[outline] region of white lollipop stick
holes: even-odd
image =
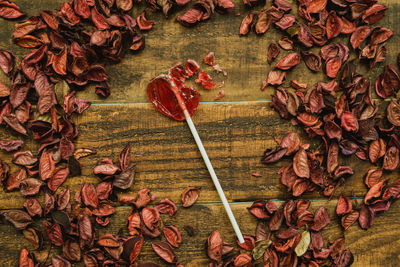
[[[238,239],[239,243],[244,243],[244,239],[236,220],[231,209],[220,184],[213,167],[206,152],[204,147],[195,127],[187,110],[185,108],[183,111],[188,125],[194,138],[202,156],[204,161],[211,176],[213,182],[226,211],[235,232]]]

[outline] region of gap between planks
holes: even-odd
[[[194,206],[206,206],[221,205],[224,203],[220,202],[199,202],[201,203],[196,203],[192,205]],[[317,199],[306,199],[311,202],[315,202],[330,201],[338,200],[338,198],[331,198],[333,199],[325,198],[321,198]],[[229,205],[248,204],[250,205],[254,203],[254,201],[237,201],[229,202],[228,200]],[[275,203],[280,203],[285,202],[288,198],[284,200],[282,199],[264,199],[266,200],[271,201]],[[349,197],[350,200],[363,200],[363,198],[359,197],[354,197],[356,198]],[[114,206],[115,207],[123,207],[128,205],[122,205],[117,202],[119,204]],[[178,207],[182,207],[182,203],[175,203]],[[0,208],[0,210],[8,210],[10,209],[4,208]]]
[[[201,102],[200,100],[200,104],[235,104],[254,103],[269,103],[272,101],[270,100],[253,100],[247,101],[249,100],[244,100],[242,101],[207,101]],[[96,102],[91,104],[93,106],[110,106],[131,105],[143,105],[152,104],[149,102],[110,102],[98,103]],[[389,102],[396,99],[387,98],[385,99],[381,99],[373,98],[373,101],[380,101]]]

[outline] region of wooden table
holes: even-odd
[[[83,172],[81,177],[69,178],[63,186],[69,186],[74,192],[82,182],[98,183],[98,179],[91,173],[95,162],[105,157],[117,158],[120,151],[129,140],[133,143],[133,156],[138,172],[135,184],[127,194],[135,194],[139,189],[148,188],[160,198],[169,197],[179,204],[181,192],[189,185],[202,187],[201,195],[196,205],[188,209],[180,208],[174,218],[163,216],[163,224],[175,224],[181,228],[184,242],[176,252],[179,259],[186,266],[206,266],[208,261],[203,249],[204,242],[211,231],[219,229],[227,242],[234,243],[234,235],[208,173],[186,124],[170,120],[154,110],[145,96],[145,89],[149,79],[166,70],[177,62],[192,58],[200,62],[209,51],[215,51],[216,60],[228,73],[228,78],[215,74],[210,67],[200,64],[218,81],[225,80],[225,97],[219,101],[213,101],[219,90],[200,90],[203,101],[193,119],[202,139],[243,232],[247,234],[254,234],[256,220],[246,210],[255,199],[272,199],[280,201],[289,197],[276,172],[286,161],[266,166],[259,161],[265,149],[275,145],[274,137],[279,137],[291,131],[297,131],[309,142],[300,129],[281,119],[269,106],[273,87],[261,92],[259,88],[271,67],[266,62],[266,53],[269,43],[278,40],[282,35],[274,28],[265,35],[257,36],[253,33],[246,37],[238,37],[238,29],[243,16],[215,14],[211,19],[192,28],[186,28],[177,23],[175,18],[179,11],[166,20],[160,13],[149,13],[149,17],[157,22],[154,29],[146,34],[146,48],[137,55],[129,55],[120,63],[108,67],[112,91],[111,96],[105,100],[97,98],[92,87],[80,93],[81,97],[92,101],[93,105],[85,114],[76,118],[80,133],[75,147],[92,147],[97,149],[97,155],[82,159]],[[354,266],[400,266],[400,261],[400,203],[395,203],[384,215],[377,215],[374,226],[367,231],[361,230],[357,224],[344,233],[338,225],[338,219],[334,212],[336,200],[329,201],[316,194],[304,196],[312,200],[312,207],[327,206],[331,212],[332,223],[323,233],[328,240],[344,235],[346,239],[346,247],[350,247],[355,257]],[[17,266],[18,253],[23,246],[33,249],[21,234],[7,223],[0,225],[0,266]],[[343,159],[342,163],[354,167],[355,173],[336,194],[343,193],[361,200],[366,191],[362,177],[370,165],[353,157]],[[59,7],[63,0],[15,0],[28,15],[37,15],[39,9],[52,10]],[[0,20],[0,48],[12,50],[20,57],[28,52],[14,45],[10,39],[14,22]],[[296,79],[310,85],[325,78],[322,72],[313,75],[302,63],[288,74],[287,80]],[[399,3],[395,0],[378,1],[390,7],[385,18],[379,23],[399,32]],[[118,206],[109,226],[98,229],[98,233],[116,233],[125,223],[130,207]],[[0,191],[0,209],[21,208],[24,200],[17,192],[8,193]],[[387,44],[388,55],[385,63],[393,63],[398,52],[400,39],[397,33]],[[153,261],[164,265],[151,249],[150,241],[146,241],[139,262]],[[365,74],[373,81],[382,70],[381,66],[370,71],[360,66],[359,71]],[[190,238],[182,228],[186,223],[194,226],[197,232],[195,237]],[[248,13],[241,1],[236,1],[235,12]],[[10,138],[11,131],[1,128],[0,138]],[[0,152],[1,159],[10,163],[11,155]],[[35,149],[37,145],[28,140],[25,149]],[[398,170],[390,175],[392,180],[400,178]],[[144,6],[134,8],[134,15],[138,14]],[[259,172],[263,177],[251,177],[252,172]],[[0,73],[0,81],[7,81],[5,75]],[[287,53],[282,51],[278,59]]]

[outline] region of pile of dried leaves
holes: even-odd
[[[388,185],[388,179],[382,179],[383,173],[397,170],[399,166],[400,136],[400,102],[388,97],[396,97],[400,83],[400,73],[398,67],[392,64],[385,65],[384,71],[377,79],[375,85],[376,94],[382,98],[388,98],[390,102],[373,99],[373,84],[364,76],[355,71],[359,60],[368,63],[370,68],[385,60],[386,52],[385,43],[393,34],[392,30],[379,26],[370,26],[384,17],[387,7],[372,1],[349,1],[323,0],[299,1],[299,15],[306,23],[287,13],[291,10],[291,5],[283,0],[274,1],[274,6],[260,13],[268,13],[268,24],[273,23],[290,36],[279,40],[279,45],[286,50],[293,49],[293,44],[298,43],[302,50],[300,54],[296,52],[289,53],[278,62],[263,83],[262,89],[269,85],[281,85],[285,80],[286,72],[300,63],[302,58],[307,67],[314,72],[319,72],[323,65],[327,78],[336,79],[328,82],[319,82],[310,88],[304,83],[294,80],[290,82],[290,87],[276,87],[270,106],[276,110],[282,118],[289,119],[295,125],[300,125],[310,138],[322,140],[322,149],[311,149],[308,144],[303,144],[296,133],[290,133],[277,142],[278,146],[266,150],[262,161],[266,164],[276,162],[284,158],[289,158],[290,162],[279,170],[281,181],[295,198],[306,192],[318,191],[322,195],[332,197],[335,191],[355,171],[349,166],[339,164],[341,157],[356,156],[377,166],[368,170],[365,176],[365,183],[368,189],[363,202],[353,205],[347,197],[340,195],[337,207],[337,215],[341,217],[341,224],[345,230],[358,220],[361,228],[366,229],[372,226],[376,213],[386,211],[394,201],[400,198],[400,180]],[[326,43],[341,34],[350,36],[351,51],[344,43]],[[269,64],[278,56],[280,49],[278,45],[272,43],[267,51]],[[306,49],[320,45],[320,55]],[[347,62],[352,51],[358,55],[358,59]],[[257,21],[254,25],[261,24],[268,29],[269,25],[262,21]],[[241,26],[250,24],[246,17]]]
[[[127,221],[127,228],[129,236],[122,236],[123,229],[118,235],[106,234],[96,237],[95,224],[106,226],[110,220],[110,216],[116,211],[111,200],[116,199],[115,189],[129,189],[134,182],[135,166],[130,159],[130,144],[128,144],[120,154],[118,165],[113,164],[112,160],[108,158],[99,161],[93,171],[101,181],[97,186],[87,183],[82,185],[71,199],[71,191],[67,187],[55,194],[46,189],[45,202],[42,207],[36,197],[42,185],[41,181],[34,178],[26,178],[22,183],[29,179],[37,181],[27,187],[21,186],[21,192],[24,196],[28,196],[24,205],[25,210],[6,210],[0,212],[5,219],[14,225],[17,230],[22,230],[24,235],[33,245],[38,250],[30,254],[25,248],[22,249],[19,262],[20,266],[44,266],[51,250],[42,250],[43,240],[43,233],[34,223],[34,218],[45,218],[43,225],[44,231],[51,244],[62,249],[62,256],[53,256],[51,260],[52,266],[71,266],[71,262],[77,262],[83,260],[85,266],[136,266],[159,266],[151,263],[139,265],[135,262],[141,251],[145,236],[152,238],[158,237],[162,234],[160,228],[161,220],[160,213],[173,216],[178,209],[177,205],[171,200],[167,198],[162,199],[150,207],[150,202],[156,199],[155,195],[151,196],[149,189],[141,189],[136,196],[123,196],[119,199],[119,203],[133,206]],[[153,250],[166,262],[178,264],[173,247],[177,248],[182,241],[182,237],[178,228],[173,225],[164,225],[162,232],[167,241],[152,241]],[[182,207],[191,207],[199,197],[200,189],[195,187],[188,187],[182,194]],[[48,170],[48,165],[42,169]],[[79,154],[85,156],[89,154]]]
[[[328,248],[324,248],[325,244],[321,231],[330,224],[330,217],[326,208],[322,207],[318,208],[314,213],[309,210],[310,204],[309,200],[297,199],[299,200],[289,200],[281,204],[279,208],[271,201],[257,201],[253,203],[249,210],[258,220],[255,232],[255,236],[244,235],[245,241],[243,244],[238,243],[238,246],[245,251],[251,252],[252,257],[247,253],[242,253],[238,254],[232,253],[234,247],[223,241],[219,232],[215,231],[209,236],[206,244],[207,254],[212,261],[208,266],[230,266],[234,267],[247,266],[275,266],[330,266],[343,267],[350,266],[353,262],[353,256],[349,249],[344,249],[344,238],[339,238],[329,243]]]

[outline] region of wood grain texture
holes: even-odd
[[[82,167],[82,176],[67,179],[65,186],[69,186],[74,191],[84,182],[98,183],[99,179],[92,174],[96,161],[108,157],[117,161],[120,152],[127,142],[132,141],[132,156],[137,165],[136,182],[132,188],[134,192],[146,187],[155,191],[163,187],[160,197],[169,197],[178,202],[181,193],[188,185],[202,187],[202,192],[199,202],[218,202],[219,199],[196,145],[186,124],[168,119],[156,112],[151,104],[131,105],[97,105],[76,119],[80,132],[75,147],[93,147],[98,151],[97,155],[81,159]],[[255,200],[261,198],[283,199],[288,197],[285,186],[280,183],[279,168],[287,164],[289,160],[283,160],[275,164],[265,165],[260,162],[265,149],[275,147],[274,137],[280,138],[292,130],[298,131],[303,137],[303,142],[318,146],[317,140],[311,140],[305,137],[300,128],[291,126],[290,122],[283,120],[265,103],[205,104],[201,105],[193,119],[229,201]],[[354,156],[341,159],[340,164],[352,166],[356,173],[348,179],[343,187],[338,188],[337,195],[343,192],[347,195],[362,197],[366,191],[362,176],[372,165],[368,162],[363,162]],[[20,208],[24,200],[17,191],[6,194],[0,192],[0,207]],[[385,176],[394,180],[400,178],[396,171]],[[0,157],[9,163],[11,155],[1,152]],[[9,138],[11,132],[1,130],[0,138]],[[319,194],[304,194],[304,198],[322,198]],[[261,177],[252,177],[253,171],[264,175]],[[29,143],[24,149],[35,146]]]
[[[337,201],[318,200],[320,201],[312,201],[311,207],[314,211],[320,206],[325,206],[330,210],[331,224],[323,230],[323,234],[326,246],[327,242],[344,235],[346,242],[345,246],[351,249],[355,257],[353,267],[380,266],[397,267],[399,260],[400,241],[398,237],[398,230],[400,226],[400,221],[396,218],[400,211],[400,203],[396,203],[384,214],[376,216],[374,225],[367,231],[362,230],[356,223],[345,232],[338,226],[338,218],[333,212]],[[180,248],[176,249],[176,253],[179,260],[183,265],[188,267],[207,266],[208,260],[204,250],[204,243],[210,233],[215,230],[219,230],[224,240],[235,246],[235,251],[240,251],[235,244],[234,234],[221,204],[217,205],[197,204],[193,207],[186,209],[179,206],[177,214],[172,217],[162,215],[163,225],[175,224],[181,231],[183,238]],[[21,248],[25,247],[33,251],[33,247],[25,240],[21,233],[17,232],[10,224],[0,225],[0,231],[8,234],[3,237],[0,243],[0,266],[16,266],[16,259]],[[250,215],[246,208],[250,206],[250,203],[236,203],[231,206],[244,234],[254,235],[257,221],[254,216]],[[125,229],[125,221],[131,207],[118,207],[107,228],[97,228],[98,236],[107,233],[117,234],[120,228]],[[152,239],[146,237],[142,252],[138,258],[138,262],[156,262],[164,266],[168,266],[157,257],[151,248]],[[192,225],[196,230],[195,237],[189,237],[183,227],[185,225]],[[51,252],[61,254],[59,249],[53,248]],[[164,236],[152,240],[165,240]],[[49,248],[46,243],[44,249]]]
[[[227,78],[212,72],[212,68],[201,64],[217,81],[226,80],[224,101],[266,101],[274,91],[271,87],[262,93],[259,89],[261,83],[273,66],[266,64],[266,51],[270,42],[278,40],[282,35],[273,27],[266,35],[257,36],[253,33],[245,37],[238,37],[238,28],[243,17],[248,11],[239,0],[235,0],[236,5],[234,13],[241,12],[241,16],[215,14],[211,19],[192,28],[186,28],[177,23],[175,18],[183,9],[166,19],[159,13],[148,13],[149,18],[156,21],[156,27],[146,35],[146,48],[137,55],[130,54],[120,63],[109,66],[112,94],[107,100],[99,99],[90,87],[79,95],[95,103],[111,103],[107,105],[96,105],[76,120],[81,134],[76,143],[77,147],[95,147],[99,154],[81,160],[83,172],[82,176],[68,179],[64,186],[69,186],[73,192],[84,182],[98,183],[99,179],[91,173],[96,161],[107,156],[117,160],[119,152],[128,141],[134,142],[132,156],[138,167],[136,181],[131,190],[120,194],[135,194],[140,188],[149,187],[159,198],[168,197],[179,203],[181,192],[189,185],[200,186],[202,190],[198,203],[190,209],[180,209],[175,218],[164,217],[164,224],[175,224],[183,231],[184,241],[177,254],[184,266],[206,266],[207,260],[203,250],[204,241],[212,230],[219,229],[226,240],[234,244],[234,235],[189,130],[185,124],[172,121],[155,112],[150,104],[136,104],[116,105],[112,103],[148,103],[145,91],[148,80],[158,74],[164,72],[177,62],[192,58],[200,62],[209,51],[215,51],[217,62],[229,73]],[[274,136],[280,137],[292,130],[302,132],[287,121],[282,120],[268,107],[268,103],[203,103],[193,118],[230,202],[248,201],[262,198],[271,199],[286,199],[288,195],[276,172],[286,161],[266,166],[260,163],[260,159],[264,150],[275,145]],[[382,215],[378,215],[374,226],[366,232],[354,225],[345,233],[347,246],[351,248],[355,256],[355,267],[379,266],[399,266],[400,259],[399,220],[400,206],[396,202],[389,211]],[[0,225],[0,266],[17,266],[17,259],[20,248],[24,246],[32,249],[21,233],[7,223]],[[352,166],[356,172],[337,192],[362,198],[366,190],[361,178],[371,164],[347,156],[340,163]],[[0,19],[0,48],[11,50],[18,56],[22,56],[29,51],[13,44],[10,38],[15,22]],[[59,7],[64,0],[15,0],[29,16],[38,14],[39,9],[51,10]],[[254,234],[255,220],[246,209],[251,203],[232,203],[234,212],[244,233]],[[386,17],[377,24],[393,29],[396,33],[400,31],[398,20],[399,4],[396,0],[378,1],[389,6]],[[287,80],[295,79],[306,82],[310,85],[325,78],[322,72],[313,75],[302,63],[287,74]],[[130,207],[118,207],[109,227],[98,229],[98,233],[116,233],[124,226]],[[0,189],[0,209],[21,208],[24,199],[16,192],[6,193]],[[384,64],[395,61],[399,48],[400,37],[397,33],[387,44],[388,55]],[[148,240],[138,261],[142,262],[153,261],[163,264],[151,249]],[[332,239],[343,234],[335,218],[323,235]],[[332,213],[336,201],[318,200],[318,194],[304,196],[311,199],[314,208],[325,204]],[[372,80],[381,72],[381,67],[369,71],[361,64],[357,67]],[[201,101],[213,101],[218,90],[207,91],[197,87],[203,96]],[[194,238],[189,238],[182,228],[186,224],[192,225],[199,231]],[[0,128],[0,139],[12,140],[16,136],[9,130]],[[36,151],[37,144],[28,141],[24,148]],[[0,151],[0,159],[10,162],[11,155]],[[133,12],[134,16],[144,9],[144,5],[138,5]],[[388,175],[393,180],[398,179],[400,175],[398,171]],[[0,81],[9,82],[4,74],[0,71]],[[263,175],[260,179],[250,175],[253,171]],[[278,60],[289,52],[281,51]],[[317,143],[302,136],[306,142]],[[253,10],[259,10],[266,7],[259,7]],[[266,8],[272,4],[269,0]]]
[[[156,22],[155,27],[149,32],[144,34],[146,38],[146,48],[138,54],[129,54],[119,63],[108,66],[112,91],[111,96],[105,100],[97,97],[94,93],[93,88],[88,88],[78,95],[94,102],[107,102],[120,103],[124,102],[143,103],[148,102],[145,92],[148,81],[158,74],[167,72],[170,67],[189,58],[193,58],[218,81],[225,80],[225,96],[222,101],[241,101],[268,100],[274,89],[270,87],[264,92],[260,92],[260,85],[276,62],[290,52],[282,50],[276,61],[271,66],[266,63],[267,49],[271,42],[279,40],[282,36],[281,32],[273,27],[264,35],[258,36],[254,33],[241,37],[237,34],[242,19],[249,11],[240,0],[235,0],[236,7],[233,14],[227,15],[214,14],[212,18],[191,28],[184,27],[176,21],[176,15],[183,13],[183,9],[176,12],[167,20],[161,13],[154,13],[148,12],[148,17]],[[293,79],[305,82],[310,86],[319,81],[329,79],[321,72],[315,74],[308,70],[303,62],[287,74],[287,84]],[[22,0],[14,1],[19,4],[28,15],[38,15],[38,9],[58,9],[63,0],[40,0],[36,1]],[[20,57],[29,51],[18,47],[11,42],[10,37],[13,30],[14,22],[0,20],[0,26],[3,30],[0,34],[0,48],[15,51]],[[396,23],[400,7],[398,2],[394,0],[381,0],[380,3],[390,6],[384,18],[376,24],[391,28],[395,32],[400,32],[400,24]],[[212,67],[206,65],[202,62],[204,57],[210,51],[215,51],[216,60],[228,73],[228,77],[213,72]],[[394,63],[399,49],[400,35],[396,34],[387,43],[387,57],[385,63]],[[373,83],[380,72],[381,67],[368,71],[364,64],[358,64],[358,70],[369,77]],[[205,90],[195,85],[202,95],[202,101],[213,101],[219,90]],[[135,7],[131,14],[136,15],[146,7],[142,4]],[[336,40],[348,44],[349,36]],[[273,1],[268,1],[267,6],[253,9],[259,10],[270,6]],[[0,81],[7,80],[4,75],[0,74]],[[313,49],[319,54],[319,48]],[[295,9],[292,14],[298,14]],[[236,16],[236,12],[242,15]]]

